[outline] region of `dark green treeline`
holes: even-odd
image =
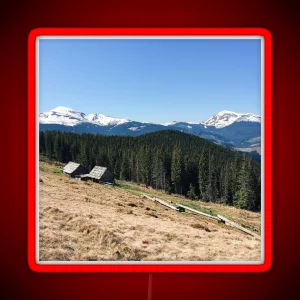
[[[40,132],[40,153],[45,155],[52,159],[56,159],[64,163],[71,161],[79,162],[90,170],[96,165],[108,167],[115,174],[118,179],[142,183],[157,189],[162,189],[169,193],[176,193],[184,195],[191,199],[222,203],[249,210],[260,210],[261,197],[260,190],[261,181],[260,174],[260,164],[246,156],[234,152],[199,137],[173,130],[163,130],[135,137],[125,136],[104,136],[89,134],[79,134],[55,131]]]

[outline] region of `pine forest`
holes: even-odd
[[[50,160],[54,159],[64,163],[71,161],[78,162],[90,170],[96,165],[107,167],[115,174],[116,179],[133,182],[157,189],[161,189],[169,194],[174,193],[183,195],[195,201],[199,200],[219,203],[253,211],[259,211],[261,204],[261,167],[260,163],[243,154],[232,151],[209,141],[193,135],[174,130],[163,130],[135,137],[127,136],[104,136],[84,133],[80,134],[56,131],[39,131],[39,148],[40,154],[46,155]]]

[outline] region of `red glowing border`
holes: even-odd
[[[28,262],[31,269],[37,272],[264,272],[270,269],[272,262],[272,39],[271,34],[268,30],[261,28],[38,28],[31,31],[28,38]],[[36,123],[36,39],[40,36],[73,36],[87,36],[125,35],[136,36],[143,35],[168,36],[177,35],[192,36],[261,36],[264,40],[264,88],[265,92],[264,107],[264,176],[265,201],[264,216],[265,223],[264,234],[265,255],[263,264],[252,265],[224,264],[216,264],[200,265],[194,264],[184,265],[175,263],[171,265],[153,264],[124,265],[120,264],[109,265],[69,264],[56,264],[46,265],[37,263],[35,257],[36,248],[35,241],[37,232],[35,219],[36,199]]]

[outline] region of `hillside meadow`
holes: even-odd
[[[39,204],[39,255],[40,261],[259,261],[261,254],[261,242],[253,237],[226,225],[211,219],[190,213],[180,213],[169,209],[159,204],[143,198],[143,194],[159,198],[169,203],[180,203],[185,205],[213,215],[220,214],[260,235],[260,228],[261,216],[259,212],[252,212],[232,207],[214,203],[189,200],[181,196],[173,194],[169,195],[162,191],[124,181],[117,181],[117,186],[107,186],[90,182],[78,181],[68,177],[62,173],[63,164],[44,161],[40,161]]]

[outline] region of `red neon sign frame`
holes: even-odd
[[[272,37],[268,30],[261,28],[38,28],[31,31],[28,38],[28,262],[31,269],[38,272],[264,272],[270,269],[272,262]],[[255,265],[239,264],[201,264],[168,264],[137,264],[133,265],[129,263],[125,265],[109,264],[94,265],[82,264],[38,264],[35,259],[36,247],[35,241],[37,232],[35,219],[36,199],[36,187],[35,183],[36,175],[36,71],[36,39],[40,36],[79,36],[111,36],[116,35],[133,36],[137,36],[141,35],[146,36],[176,36],[180,35],[187,36],[259,36],[264,39],[264,88],[265,92],[264,103],[264,180],[264,218],[265,222],[264,231],[264,263]]]

